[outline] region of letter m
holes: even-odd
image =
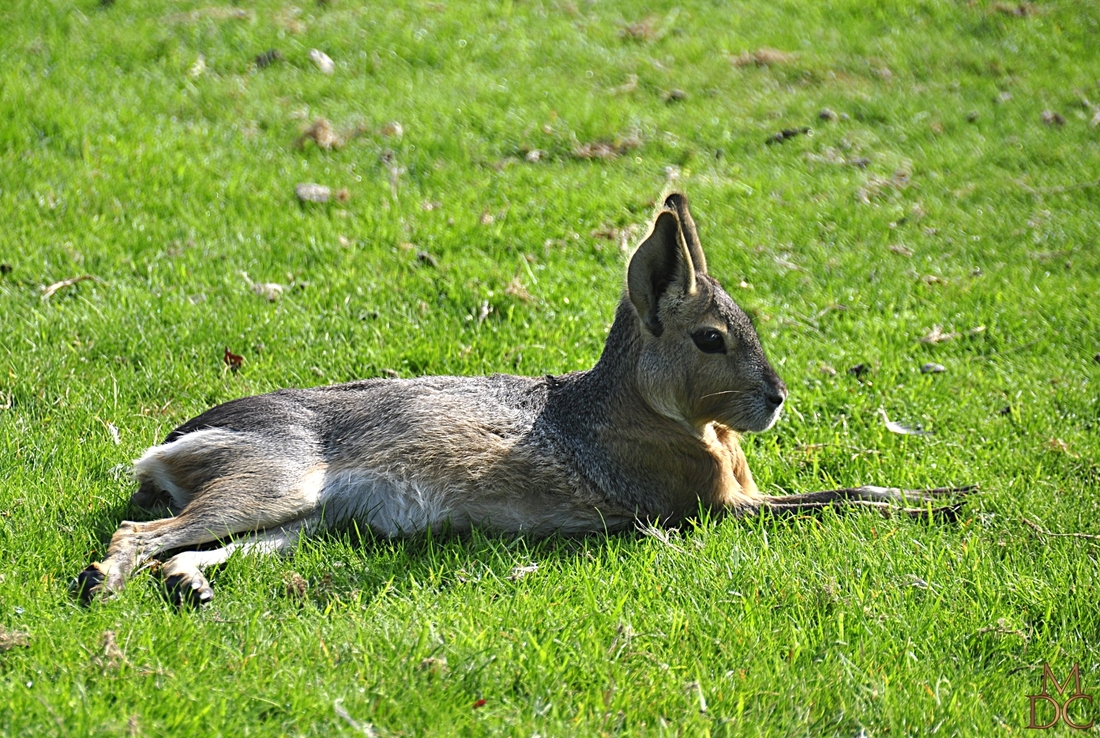
[[[1079,664],[1074,664],[1065,681],[1060,684],[1054,675],[1049,663],[1045,663],[1042,678],[1042,692],[1047,695],[1051,694],[1048,687],[1048,680],[1054,684],[1055,688],[1060,696],[1065,697],[1067,688],[1073,679],[1074,684],[1074,690],[1070,695],[1077,695],[1081,694],[1080,678],[1079,671]]]

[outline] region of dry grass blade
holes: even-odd
[[[48,300],[59,291],[84,281],[90,280],[99,281],[91,275],[80,275],[82,276],[72,277],[41,288],[42,293],[41,296],[42,300]]]
[[[362,723],[354,719],[343,706],[343,700],[341,698],[334,701],[334,710],[336,715],[342,719],[353,729],[373,738],[377,735],[372,725],[366,722]]]
[[[1027,518],[1021,518],[1021,521],[1042,535],[1054,537],[1069,537],[1095,541],[1100,541],[1100,535],[1075,532],[1053,532],[1045,529]]]
[[[652,538],[660,542],[669,548],[679,553],[683,553],[684,549],[679,546],[672,541],[673,535],[678,534],[679,530],[676,528],[664,529],[651,524],[644,525],[640,523],[635,528],[644,536]]]
[[[926,431],[910,427],[890,420],[887,415],[885,409],[881,408],[877,411],[883,421],[885,426],[890,432],[901,435],[932,435],[931,431]]]

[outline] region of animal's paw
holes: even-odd
[[[169,599],[176,607],[189,606],[198,607],[209,603],[213,597],[213,589],[203,574],[197,571],[192,573],[170,575],[165,581],[165,585]]]
[[[104,587],[105,575],[97,564],[91,564],[76,576],[71,585],[72,590],[79,598],[82,605],[88,605],[105,591]]]

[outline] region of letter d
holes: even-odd
[[[1049,695],[1044,694],[1038,695],[1029,695],[1031,720],[1028,729],[1047,729],[1052,727],[1058,722],[1061,717],[1061,707],[1057,701]],[[1046,700],[1055,707],[1055,714],[1049,723],[1041,725],[1037,724],[1036,719],[1036,700]]]

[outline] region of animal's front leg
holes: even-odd
[[[964,496],[975,490],[976,486],[946,487],[918,490],[870,486],[837,489],[811,493],[760,497],[762,503],[758,509],[765,509],[775,514],[785,515],[819,511],[826,507],[862,507],[876,509],[888,515],[893,512],[900,512],[911,517],[933,517],[951,520],[957,519],[962,505],[962,501],[947,505],[916,507],[921,503],[939,503],[946,499]]]

